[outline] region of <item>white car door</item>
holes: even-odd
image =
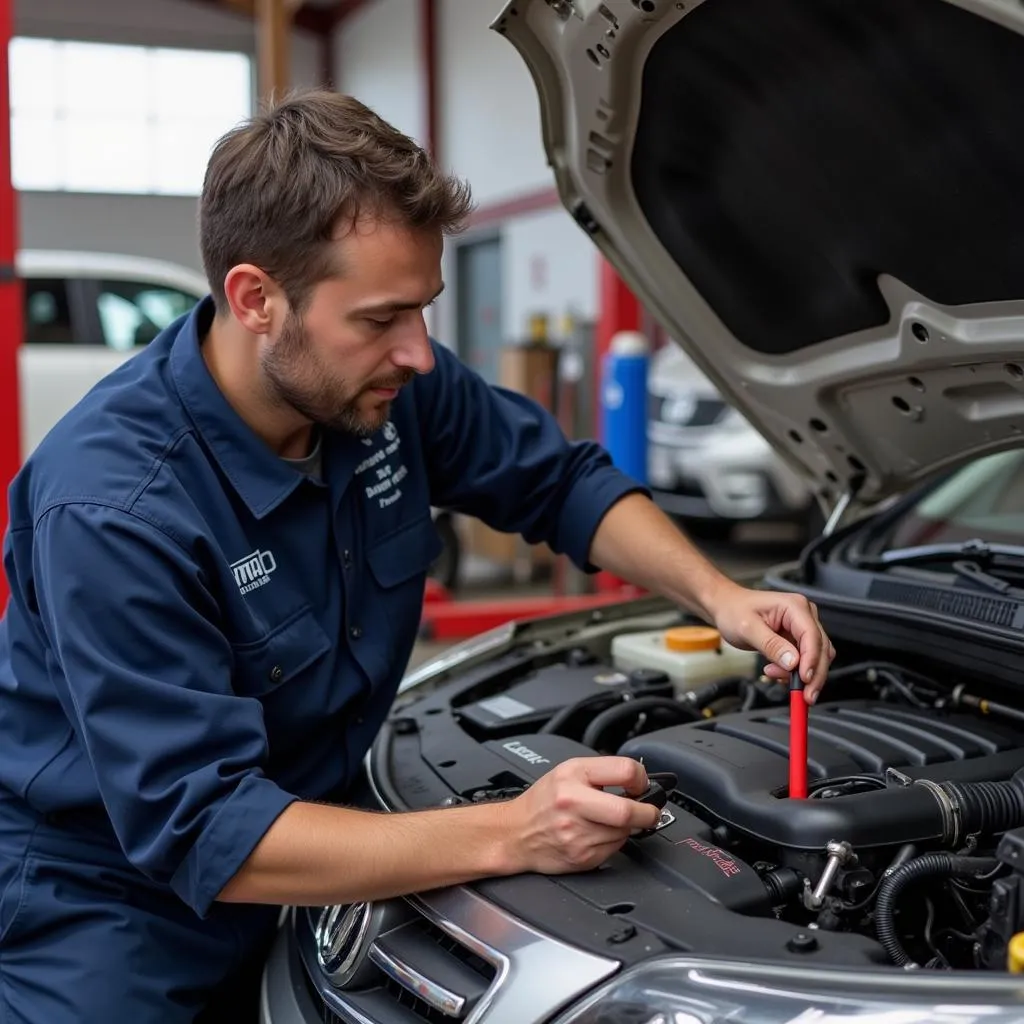
[[[196,276],[170,281],[101,265],[74,275],[24,273],[25,339],[19,350],[20,425],[22,458],[26,459],[54,424],[102,378],[142,349],[162,329],[191,308],[204,294],[204,282]]]

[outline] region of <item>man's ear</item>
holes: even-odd
[[[283,293],[276,283],[263,271],[251,264],[241,264],[232,268],[225,277],[224,285],[226,299],[232,314],[242,327],[253,334],[269,334],[275,325],[282,322],[287,311],[287,302]]]

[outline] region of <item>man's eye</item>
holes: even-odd
[[[394,317],[382,320],[373,318],[368,318],[368,322],[377,329],[382,330],[391,326],[394,322]]]

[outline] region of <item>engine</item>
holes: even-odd
[[[641,760],[650,773],[668,773],[675,780],[656,830],[631,840],[604,870],[560,879],[558,884],[588,903],[628,917],[672,946],[744,956],[799,955],[828,946],[833,963],[875,962],[904,967],[1006,970],[1009,942],[1024,926],[1024,732],[1012,709],[955,691],[897,665],[864,663],[835,670],[824,700],[809,711],[808,799],[788,798],[788,714],[786,690],[752,672],[718,676],[700,685],[683,688],[661,668],[601,659],[589,650],[572,650],[557,657],[517,655],[468,675],[402,709],[391,723],[388,775],[395,800],[411,807],[515,798],[560,761],[614,752]]]

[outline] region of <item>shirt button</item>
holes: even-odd
[[[342,555],[343,565],[346,569],[351,566],[352,562],[351,554],[349,550],[345,550]]]
[[[280,665],[276,665],[271,668],[269,675],[272,682],[276,683],[280,682],[284,674],[283,669]]]
[[[350,632],[351,637],[357,640],[362,637],[363,631],[361,627],[357,625],[351,627]]]

